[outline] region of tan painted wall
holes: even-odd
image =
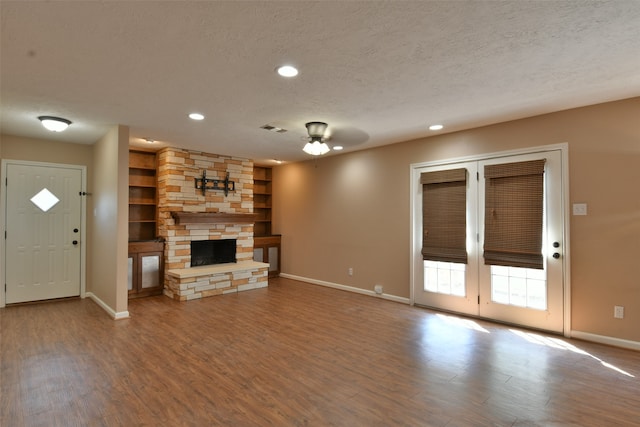
[[[114,126],[109,133],[93,145],[94,175],[95,179],[91,197],[94,209],[88,214],[93,216],[93,225],[90,231],[96,243],[89,254],[93,266],[92,273],[89,277],[87,288],[117,313],[126,313],[127,307],[128,199],[128,128],[124,126]]]
[[[640,97],[485,127],[305,162],[274,167],[273,198],[274,233],[282,233],[282,271],[289,274],[371,290],[375,284],[382,284],[386,293],[408,298],[410,294],[410,164],[567,142],[569,146],[570,203],[588,203],[589,214],[585,217],[570,217],[572,320],[572,330],[640,342]],[[613,305],[625,305],[625,320],[613,319]],[[348,267],[354,268],[353,278],[347,275]]]
[[[92,153],[93,149],[92,145],[87,145],[28,138],[4,134],[0,136],[1,146],[0,157],[4,159],[34,161],[77,165],[85,165],[89,169],[92,164]]]

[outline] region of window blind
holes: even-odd
[[[542,245],[544,168],[545,159],[531,161],[485,166],[485,219],[484,254],[485,264],[543,269]]]
[[[467,174],[465,168],[422,173],[420,180],[423,187],[423,237],[422,254],[424,260],[440,261],[462,263],[467,263],[466,237],[466,186]]]

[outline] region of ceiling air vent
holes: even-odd
[[[267,124],[260,127],[260,128],[274,132],[279,133],[283,133],[287,132],[287,130]]]

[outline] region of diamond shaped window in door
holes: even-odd
[[[59,199],[52,193],[48,189],[44,188],[34,196],[30,200],[39,208],[44,212],[46,212],[49,210],[59,202]]]

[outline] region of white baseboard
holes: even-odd
[[[130,317],[128,311],[121,312],[117,312],[114,310],[98,297],[91,292],[85,292],[85,296],[93,300],[97,304],[104,310],[115,320],[125,319]]]
[[[280,273],[280,277],[291,279],[308,283],[332,288],[356,293],[375,297],[388,300],[405,304],[410,304],[409,298],[405,298],[387,294],[377,294],[372,290],[367,290],[355,287],[324,281],[284,273]]]
[[[640,342],[633,341],[616,338],[605,336],[584,332],[572,330],[570,333],[571,337],[574,338],[592,342],[614,346],[629,349],[640,351]]]

